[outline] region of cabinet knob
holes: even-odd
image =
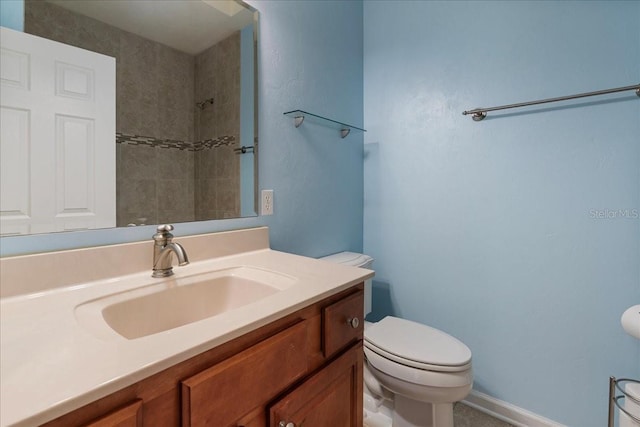
[[[351,327],[355,329],[358,328],[358,327],[360,323],[359,319],[357,318],[358,317],[348,318],[347,322]]]
[[[292,422],[280,421],[278,425],[278,427],[296,427],[294,423]]]

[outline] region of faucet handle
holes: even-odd
[[[152,235],[155,242],[163,246],[171,242],[173,236],[170,232],[174,229],[173,225],[169,224],[164,224],[158,226],[156,230],[156,234]]]
[[[170,232],[174,230],[174,226],[170,224],[164,224],[158,226],[156,232],[162,234]]]

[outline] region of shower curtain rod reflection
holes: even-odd
[[[243,146],[235,148],[233,150],[237,155],[239,154],[254,153],[254,147],[252,146]]]
[[[634,85],[597,91],[559,97],[527,102],[499,106],[487,108],[478,108],[471,110],[465,111],[461,114],[466,115],[471,114],[474,121],[481,121],[487,116],[487,112],[492,111],[515,108],[523,107],[527,106],[561,101],[606,94],[634,90],[640,98],[640,84]]]

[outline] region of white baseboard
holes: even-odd
[[[548,419],[504,401],[494,398],[486,394],[472,390],[463,403],[473,408],[518,427],[566,427],[564,425]]]

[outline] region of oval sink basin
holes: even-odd
[[[221,314],[263,299],[291,286],[296,281],[292,277],[265,270],[248,267],[238,267],[197,275],[178,278],[171,277],[154,284],[138,287],[132,290],[107,296],[76,306],[76,316],[80,323],[99,335],[104,336],[104,331],[100,331],[100,320],[118,334],[128,339],[134,339],[169,330]]]

